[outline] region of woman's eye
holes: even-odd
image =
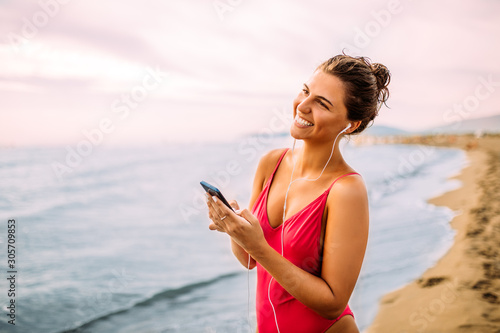
[[[308,91],[306,89],[302,89],[302,91],[304,94],[308,94]]]
[[[319,101],[318,102],[323,108],[328,109],[328,108],[323,102]]]

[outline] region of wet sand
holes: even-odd
[[[455,332],[475,332],[479,333],[500,332],[500,135],[476,139],[472,136],[453,136],[399,138],[399,142],[461,148],[467,151],[467,156],[470,163],[456,178],[462,182],[462,187],[428,201],[432,204],[449,207],[457,213],[451,224],[456,231],[454,243],[448,252],[433,267],[429,269],[418,279],[401,288],[386,295],[381,299],[378,314],[366,333],[403,333],[424,332],[428,333]]]

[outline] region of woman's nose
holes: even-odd
[[[311,112],[310,106],[307,100],[308,99],[303,99],[297,106],[297,111],[298,111],[305,114]]]

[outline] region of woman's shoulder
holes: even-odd
[[[283,155],[288,148],[276,148],[278,149],[273,149],[264,154],[261,158],[259,164],[259,166],[263,167],[264,169],[273,171],[282,155]]]
[[[363,179],[361,175],[353,170],[352,170],[337,178],[334,182],[327,200],[327,204],[332,204],[336,202],[355,201],[359,200],[363,202],[367,200],[367,191],[366,186]]]
[[[267,180],[271,175],[275,168],[279,160],[284,153],[288,148],[278,148],[269,151],[263,155],[260,159],[257,169],[256,173],[265,185]]]
[[[261,158],[261,162],[267,163],[276,164],[280,158],[284,153],[284,152],[288,150],[288,148],[275,148],[277,149],[273,149],[264,154]]]

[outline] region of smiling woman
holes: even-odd
[[[241,210],[235,201],[231,202],[235,212],[208,195],[207,202],[212,223],[210,229],[227,233],[231,238],[233,253],[242,264],[250,269],[257,266],[257,318],[258,332],[319,332],[359,332],[348,303],[361,269],[367,243],[369,219],[367,192],[362,178],[343,160],[337,139],[342,136],[361,132],[376,116],[380,107],[388,98],[389,71],[382,64],[371,64],[367,59],[338,55],[320,65],[295,99],[293,105],[294,120],[290,132],[293,138],[305,142],[301,149],[279,149],[271,151],[262,157],[256,172],[250,202],[250,209]]]

